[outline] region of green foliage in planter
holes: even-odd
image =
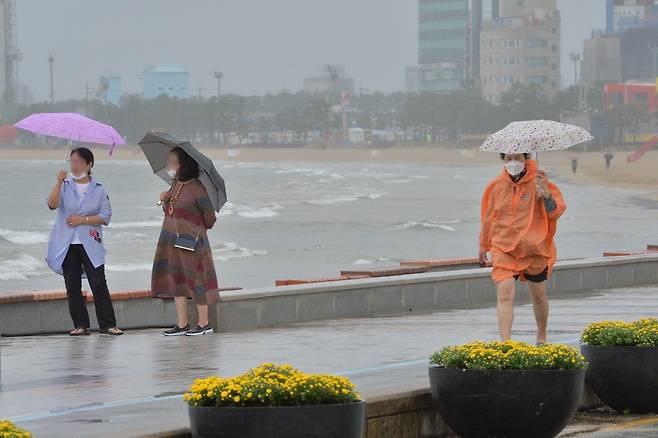
[[[550,344],[535,346],[525,343],[512,341],[504,342],[483,342],[480,341],[462,345],[445,347],[440,351],[433,354],[430,358],[431,363],[446,368],[482,370],[555,370],[584,369],[588,366],[585,358],[576,350],[566,345]]]
[[[590,324],[584,331],[581,336],[581,340],[585,345],[594,346],[626,346],[649,347],[658,347],[658,319],[654,318],[645,318],[634,322],[614,321],[606,321]]]
[[[209,407],[255,407],[311,405],[342,404],[359,401],[360,397],[350,380],[344,377],[328,375],[302,373],[289,365],[275,365],[268,362],[240,376],[230,378],[212,377],[195,380],[192,386],[184,396],[190,406]]]

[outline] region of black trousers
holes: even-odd
[[[100,329],[116,327],[116,319],[104,272],[104,264],[95,269],[82,244],[71,244],[63,263],[63,274],[67,292],[70,314],[75,328],[91,328],[85,300],[82,295],[82,269],[84,269],[94,297],[95,309]]]

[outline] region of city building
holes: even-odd
[[[606,16],[607,14],[606,34],[620,34],[625,32],[630,29],[650,26],[658,24],[658,3],[654,0],[606,0],[607,7]]]
[[[179,66],[150,66],[143,72],[143,89],[144,97],[148,99],[156,98],[161,95],[166,95],[173,98],[186,99],[190,97],[189,82],[189,72],[185,69]]]
[[[620,49],[621,57],[622,81],[638,81],[649,80],[654,81],[658,75],[658,61],[656,58],[658,55],[658,27],[644,27],[642,28],[632,28],[625,31],[621,37]]]
[[[501,103],[501,96],[517,83],[539,87],[549,97],[560,91],[561,80],[560,69],[560,16],[555,0],[543,1],[501,0],[498,18],[483,21],[480,36],[480,84],[483,97],[493,104]],[[515,10],[526,15],[512,16]],[[515,9],[508,5],[520,5]],[[538,6],[534,9],[529,9],[530,6]]]
[[[602,81],[619,82],[653,80],[656,76],[656,57],[658,53],[658,0],[606,0],[607,16],[606,29],[593,32],[592,38],[584,41],[582,71],[581,80],[584,85],[591,86]]]
[[[303,86],[304,92],[311,94],[324,94],[341,95],[344,93],[354,94],[354,79],[346,76],[346,70],[344,66],[327,65],[319,69],[317,75],[304,79]]]
[[[405,87],[404,89],[406,93],[414,93],[418,91],[418,79],[419,71],[417,66],[413,66],[411,67],[407,67],[405,71]]]
[[[525,16],[534,15],[537,10],[550,11],[554,11],[557,9],[556,0],[500,0],[497,2],[499,9],[498,16],[503,18]]]
[[[584,41],[582,62],[581,65],[581,81],[584,86],[592,87],[603,82],[618,82],[622,80],[621,45],[621,39],[616,35],[604,35],[588,39]]]
[[[655,81],[650,83],[639,83],[635,82],[627,83],[611,83],[605,84],[603,92],[605,106],[607,107],[630,104],[631,105],[637,105],[648,110],[650,112],[655,112],[658,108],[657,85]]]
[[[419,35],[418,52],[418,91],[423,92],[451,92],[462,88],[479,77],[480,60],[479,51],[480,26],[483,9],[482,0],[418,0],[418,7]]]
[[[119,105],[122,94],[122,82],[121,78],[117,76],[113,76],[109,77],[101,76],[99,80],[99,85],[101,96],[106,104],[109,104],[117,106]]]
[[[483,0],[483,5],[482,20],[491,20],[499,18],[500,12],[500,0]]]

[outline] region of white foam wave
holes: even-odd
[[[43,232],[25,231],[21,231],[5,229],[0,229],[0,237],[14,244],[21,245],[42,244],[48,242],[49,238],[48,234]]]
[[[331,205],[341,203],[352,202],[360,200],[368,200],[366,199],[374,200],[379,199],[387,195],[384,193],[371,193],[368,194],[341,195],[319,199],[304,201],[303,203],[307,204],[316,205]]]
[[[384,257],[378,257],[376,258],[367,258],[359,259],[352,264],[358,266],[369,265],[380,262],[386,262],[391,261],[391,259]]]
[[[145,220],[143,221],[137,221],[115,222],[111,222],[109,228],[112,229],[126,229],[143,228],[147,228],[162,227],[162,220]]]
[[[384,181],[384,183],[389,184],[406,184],[414,182],[414,179],[407,178],[405,179],[398,179],[394,180]]]
[[[269,218],[279,216],[279,211],[284,209],[284,207],[277,203],[272,203],[261,206],[253,206],[232,204],[225,214],[226,215],[236,214],[241,217],[251,219]]]
[[[148,236],[144,234],[140,233],[126,231],[124,232],[112,232],[108,233],[110,238],[114,242],[140,242],[147,238]]]
[[[248,211],[244,211],[238,212],[238,215],[244,218],[254,219],[263,218],[268,218],[275,217],[279,215],[279,213],[273,210],[265,208],[260,208],[258,209],[253,209]]]
[[[329,171],[326,169],[317,168],[319,169],[307,168],[291,168],[289,169],[282,169],[275,172],[277,174],[302,174],[306,176],[317,176],[326,175]]]
[[[32,256],[26,254],[22,254],[14,258],[0,261],[0,280],[24,280],[42,273],[42,269],[44,266],[44,262]]]
[[[266,255],[268,252],[261,250],[252,250],[239,246],[233,242],[220,242],[212,246],[213,256],[214,260],[225,261],[232,259]]]
[[[153,268],[151,263],[134,263],[136,264],[128,263],[120,263],[118,264],[110,264],[106,266],[106,270],[110,272],[130,272],[145,271],[149,271]]]
[[[447,220],[445,221],[423,221],[419,222],[415,221],[408,221],[404,223],[398,225],[399,228],[412,229],[440,229],[451,232],[455,232],[457,230],[449,225],[456,225],[462,222],[459,220]]]

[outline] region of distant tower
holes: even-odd
[[[22,59],[22,55],[17,46],[17,34],[16,25],[17,21],[15,0],[0,0],[0,26],[2,26],[0,34],[2,45],[1,51],[2,61],[1,71],[2,77],[0,83],[2,87],[2,109],[1,113],[4,118],[10,118],[15,111],[18,69],[18,63]]]

